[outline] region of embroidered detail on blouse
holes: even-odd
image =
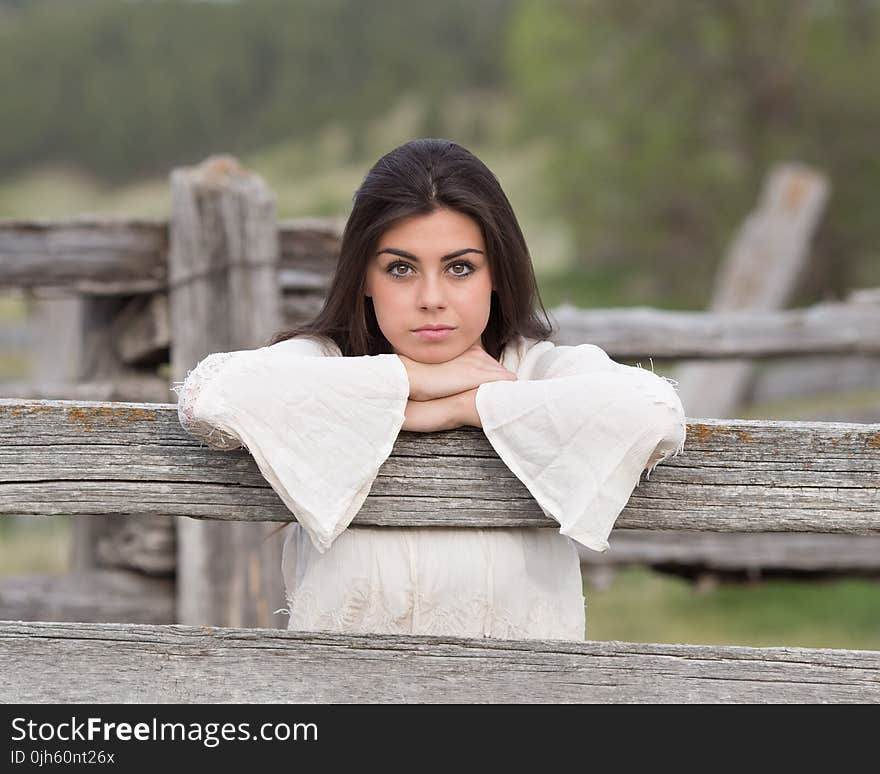
[[[583,618],[567,615],[561,604],[552,598],[536,596],[527,601],[520,600],[521,607],[515,611],[492,603],[484,592],[476,591],[466,594],[459,594],[454,603],[440,604],[429,596],[410,590],[404,592],[407,603],[403,613],[390,610],[365,576],[351,580],[342,604],[322,608],[315,591],[306,588],[287,594],[290,615],[287,630],[326,631],[356,633],[416,634],[466,637],[471,638],[480,636],[507,639],[562,639],[583,641]],[[482,624],[489,619],[492,623],[490,631],[485,631]],[[414,610],[418,610],[418,627],[413,626]]]
[[[196,418],[196,407],[203,385],[217,374],[234,352],[217,352],[208,355],[200,361],[194,369],[189,370],[186,379],[172,383],[171,389],[178,395],[177,407],[180,424],[190,434],[204,441],[208,446],[220,450],[230,450],[243,448],[242,442],[236,437]]]

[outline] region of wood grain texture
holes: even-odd
[[[168,282],[169,224],[166,219],[77,217],[69,218],[22,220],[0,220],[0,287],[55,289],[90,295],[121,295],[164,290]],[[304,271],[325,279],[335,270],[342,225],[337,218],[310,218],[278,222],[277,230],[280,256],[279,268]],[[295,280],[295,275],[289,275],[287,281]]]
[[[124,401],[140,403],[167,403],[175,397],[167,380],[159,376],[147,375],[132,369],[118,376],[99,380],[27,382],[23,381],[7,382],[0,384],[0,397],[54,400],[93,401],[115,402]]]
[[[689,567],[720,571],[761,571],[774,570],[877,575],[880,571],[880,535],[863,535],[763,532],[745,534],[681,530],[669,531],[628,529],[618,531],[613,537],[613,550],[602,553],[578,545],[582,565],[637,565]]]
[[[116,569],[93,569],[84,572],[55,576],[32,575],[13,577],[0,577],[0,614],[4,619],[34,621],[107,622],[165,624],[175,623],[175,595],[173,578],[150,578],[136,571]]]
[[[289,521],[295,518],[268,485],[247,450],[218,451],[202,445],[180,427],[174,405],[2,399],[0,403],[0,511],[24,515],[162,513],[218,520]],[[805,532],[880,534],[880,424],[821,423],[698,419],[688,421],[685,451],[659,465],[648,480],[643,476],[618,520],[617,527],[752,532]],[[465,428],[433,434],[401,432],[354,524],[401,526],[553,526],[522,483],[507,469],[479,428]]]
[[[180,380],[209,353],[253,348],[267,341],[281,326],[281,292],[278,284],[279,246],[274,196],[262,178],[244,168],[233,156],[212,156],[195,167],[177,168],[171,174],[172,217],[169,238],[169,302],[172,379]],[[272,611],[284,606],[284,584],[278,560],[284,535],[272,533],[271,525],[244,521],[225,523],[188,519],[176,520],[177,562],[176,567],[177,619],[178,623],[235,626],[268,626],[274,623]]]
[[[160,289],[165,283],[167,268],[167,221],[141,218],[66,218],[31,220],[7,220],[0,222],[0,286],[59,288],[86,294],[118,294],[144,292]]]
[[[842,302],[823,302],[806,308],[774,311],[749,310],[708,312],[659,310],[647,307],[584,310],[567,303],[550,311],[559,329],[558,343],[566,345],[593,343],[619,358],[688,358],[707,361],[740,357],[767,359],[782,356],[848,354],[880,354],[880,306]]]
[[[765,648],[552,640],[507,640],[408,635],[364,635],[205,627],[70,623],[33,623],[0,621],[0,659],[5,667],[0,692],[1,702],[156,702],[448,703],[695,702],[713,703],[880,702],[880,652],[782,647]]]

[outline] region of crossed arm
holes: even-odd
[[[408,400],[405,412],[405,419],[402,429],[417,432],[429,432],[454,429],[465,425],[481,427],[480,418],[476,409],[476,388],[450,396],[424,401]]]
[[[421,364],[405,356],[398,354],[406,369],[410,384],[410,391],[402,429],[417,432],[429,432],[455,429],[464,426],[483,427],[476,406],[476,398],[479,387],[488,381],[518,379],[515,374],[503,367],[501,363],[486,353],[480,342],[476,342],[463,353],[456,358],[445,363],[434,365]]]

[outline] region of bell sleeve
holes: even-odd
[[[214,353],[201,360],[185,379],[171,387],[178,393],[178,415],[182,428],[216,450],[244,448],[252,455],[262,475],[308,533],[317,550],[323,554],[350,524],[365,500],[404,423],[410,383],[405,366],[397,355],[343,357],[310,337],[299,337],[258,349]]]
[[[606,552],[612,527],[647,468],[649,476],[658,463],[683,451],[686,435],[686,417],[673,381],[648,370],[615,362],[597,345],[559,346],[545,340],[528,348],[515,370],[519,380],[486,382],[477,389],[476,406],[486,437],[504,463],[528,489],[546,515],[560,524],[560,533],[597,552]]]

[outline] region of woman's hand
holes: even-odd
[[[401,429],[416,432],[431,432],[455,429],[466,425],[478,427],[482,427],[479,415],[476,409],[476,388],[455,395],[424,401],[408,400],[405,412],[405,420]]]
[[[479,387],[481,383],[503,380],[516,380],[517,376],[485,352],[479,340],[459,356],[443,363],[435,364],[422,363],[401,355],[399,357],[406,367],[410,383],[410,399],[416,401],[428,401],[453,396]]]

